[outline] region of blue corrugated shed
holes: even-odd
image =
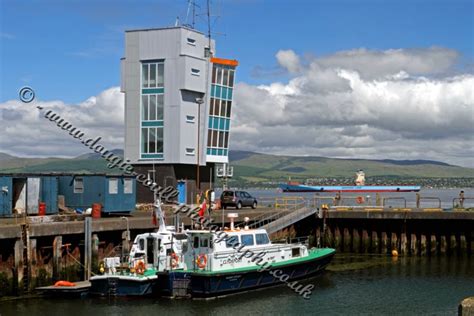
[[[88,208],[92,207],[92,204],[97,203],[102,204],[102,212],[109,213],[119,213],[130,212],[135,209],[136,199],[136,181],[134,177],[129,177],[121,175],[75,174],[61,175],[59,178],[59,194],[65,196],[65,203],[67,207],[75,209],[81,209],[84,211]]]
[[[38,214],[38,207],[40,201],[46,203],[46,214],[54,214],[58,213],[58,176],[49,174],[0,174],[0,217],[8,217],[13,215],[14,211],[26,212],[31,215]]]

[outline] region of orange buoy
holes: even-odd
[[[41,216],[45,216],[46,214],[46,203],[44,202],[40,202],[39,204],[38,215]]]
[[[359,196],[356,198],[356,202],[359,204],[361,204],[365,202],[365,200],[363,196]]]
[[[58,281],[53,285],[56,287],[71,287],[76,285],[75,283],[67,281],[61,280],[59,281]]]
[[[398,257],[398,251],[394,249],[393,251],[392,249],[392,256],[394,257]]]
[[[100,218],[101,216],[101,204],[97,203],[93,203],[95,204],[92,204],[92,218]]]

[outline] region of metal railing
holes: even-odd
[[[403,197],[386,197],[382,199],[382,206],[385,207],[386,205],[386,201],[395,200],[402,200],[404,205],[404,208],[406,208],[407,204],[406,199]]]
[[[453,208],[465,208],[464,203],[466,200],[473,201],[474,201],[474,198],[468,197],[464,198],[454,198],[453,201]]]
[[[421,202],[424,201],[430,200],[433,201],[437,201],[438,203],[438,208],[441,208],[441,199],[437,197],[420,197],[419,200],[418,207],[422,206],[421,205]]]

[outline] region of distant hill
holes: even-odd
[[[363,169],[368,177],[425,178],[474,178],[474,169],[451,165],[443,162],[427,160],[394,160],[386,159],[382,160],[360,159],[342,159],[322,157],[317,157],[274,155],[264,154],[245,151],[231,151],[229,157],[230,163],[234,168],[234,176],[238,177],[242,177],[248,181],[257,182],[272,180],[277,181],[286,181],[290,176],[292,180],[300,181],[310,178],[328,178],[333,177],[342,178],[353,178],[355,173],[359,169]]]
[[[374,177],[417,178],[474,178],[474,169],[451,165],[442,162],[426,160],[391,160],[341,159],[322,157],[274,155],[244,151],[230,151],[229,161],[234,168],[234,179],[240,179],[243,183],[280,182],[286,181],[290,176],[292,180],[301,181],[311,178],[353,178],[356,170],[362,169],[366,172],[367,178]],[[22,158],[0,153],[0,172],[5,173],[71,172],[94,173],[117,173],[121,170],[107,168],[107,162],[95,153],[87,153],[74,158]],[[114,153],[119,156],[123,156],[123,150],[115,148]]]

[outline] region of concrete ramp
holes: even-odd
[[[282,216],[260,227],[267,230],[268,234],[271,234],[290,226],[307,217],[315,214],[319,210],[314,207],[309,208],[305,207],[300,209],[282,214]]]

